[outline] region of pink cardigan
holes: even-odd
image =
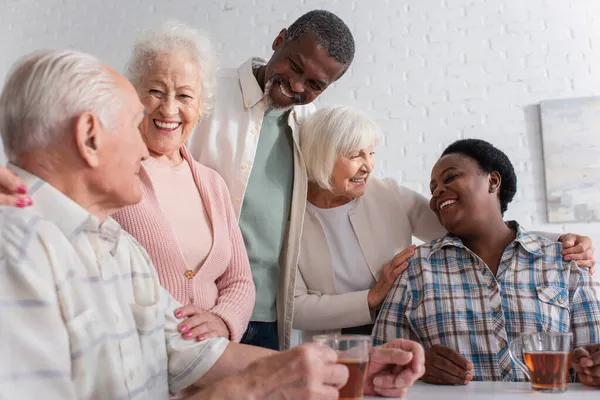
[[[113,216],[148,252],[157,270],[161,284],[181,305],[194,304],[221,317],[226,323],[230,332],[230,340],[239,342],[244,334],[254,306],[255,290],[248,259],[240,229],[231,202],[229,193],[224,181],[215,171],[194,161],[186,148],[182,146],[182,155],[191,168],[196,185],[207,210],[208,217],[212,225],[213,235],[213,245],[203,264],[189,280],[186,276],[187,266],[175,235],[171,230],[169,224],[161,210],[150,177],[142,165],[140,176],[142,183],[142,199],[140,203],[123,208]],[[177,197],[177,188],[173,188],[173,195]]]

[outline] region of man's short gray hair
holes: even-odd
[[[198,90],[200,94],[200,110],[202,114],[211,108],[216,84],[216,69],[217,65],[215,52],[209,37],[203,33],[178,21],[168,21],[159,27],[146,31],[136,40],[131,57],[126,68],[126,75],[133,85],[139,92],[142,79],[159,56],[179,51],[184,52],[196,62],[199,69],[201,86]]]
[[[122,103],[115,93],[117,83],[109,68],[96,58],[88,54],[70,50],[65,51],[45,50],[30,54],[15,63],[9,73],[0,96],[0,133],[8,160],[14,163],[20,155],[33,150],[47,147],[61,138],[67,131],[74,117],[86,112],[91,112],[97,117],[104,128],[113,129],[117,121],[118,112]]]
[[[302,121],[300,128],[300,146],[306,166],[309,180],[327,190],[332,190],[331,181],[333,171],[336,160],[340,157],[348,157],[353,153],[372,145],[376,144],[381,136],[381,131],[377,124],[361,111],[347,106],[335,106],[320,109]]]

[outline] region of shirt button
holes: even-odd
[[[497,306],[493,308],[493,312],[495,313],[499,313],[501,311],[501,307],[499,306]]]
[[[252,103],[251,101],[247,101],[246,103],[247,107],[251,107]]]
[[[501,341],[500,339],[499,345],[501,349],[504,349],[506,346],[506,341],[502,339]]]
[[[120,319],[119,315],[115,313],[113,316],[114,322],[117,323],[121,320]]]
[[[235,198],[234,201],[235,203],[239,204],[241,201],[241,199],[239,198]]]
[[[248,164],[244,164],[242,167],[242,171],[243,170],[245,171],[249,169],[249,165]]]
[[[135,377],[135,373],[133,369],[129,369],[128,374],[130,380],[133,380]]]
[[[257,134],[257,130],[253,128],[254,129],[250,129],[252,130],[250,131],[252,135],[256,135]]]
[[[565,299],[561,297],[561,298],[558,299],[558,303],[560,304],[564,304],[565,303]]]

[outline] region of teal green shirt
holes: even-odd
[[[239,223],[247,251],[256,288],[256,299],[251,321],[272,322],[277,320],[275,301],[279,287],[280,268],[279,257],[287,228],[292,196],[294,170],[292,130],[287,123],[288,112],[270,109],[265,112],[258,141],[258,145],[240,214]]]

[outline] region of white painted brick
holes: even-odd
[[[356,33],[357,54],[351,70],[318,99],[317,106],[346,103],[363,109],[381,125],[385,137],[378,154],[377,169],[426,195],[430,169],[445,146],[459,137],[480,137],[491,141],[505,150],[519,171],[519,191],[506,216],[518,219],[529,228],[556,231],[567,229],[587,234],[600,243],[600,224],[547,224],[538,113],[526,111],[541,100],[600,94],[600,0],[242,0],[147,0],[143,1],[93,0],[82,2],[59,0],[0,0],[0,51],[6,56],[0,59],[0,82],[16,58],[35,49],[51,47],[77,47],[97,55],[119,70],[124,66],[138,31],[152,26],[166,18],[179,19],[211,32],[222,66],[236,66],[252,55],[269,57],[274,37],[303,13],[314,8],[324,8],[339,14]]]
[[[556,78],[554,79],[543,79],[529,80],[527,83],[528,91],[534,94],[539,94],[550,95],[564,93],[569,90],[569,82],[567,79]]]
[[[514,82],[519,82],[531,80],[544,79],[547,77],[547,69],[543,67],[535,68],[518,67],[516,68],[512,68],[506,71],[508,74],[508,80]]]

